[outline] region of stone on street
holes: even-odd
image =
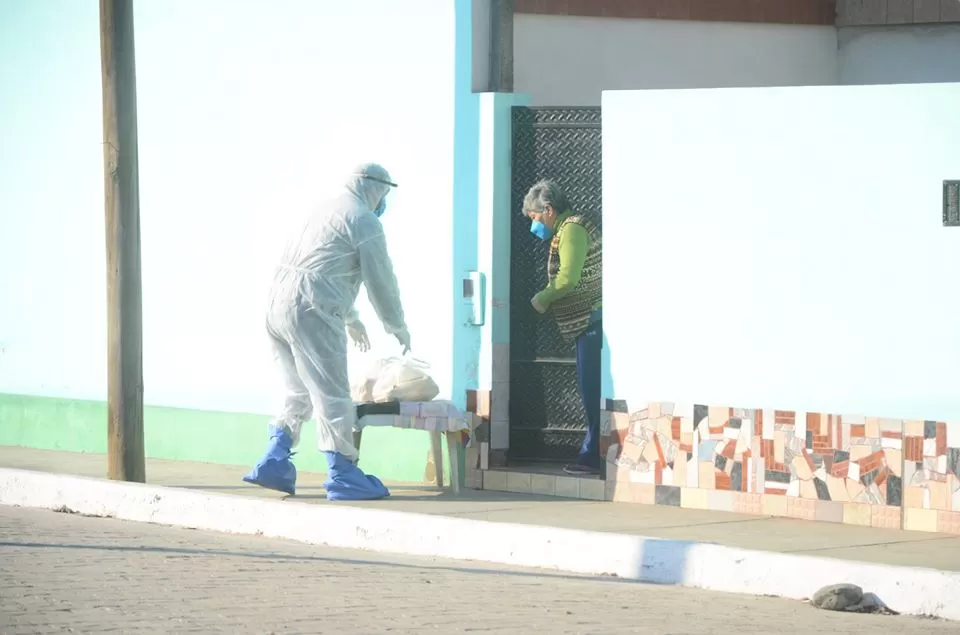
[[[924,619],[823,612],[803,603],[773,598],[751,597],[512,568],[491,568],[439,559],[404,557],[320,547],[259,537],[211,533],[31,509],[0,507],[0,633],[9,634],[72,632],[173,633],[421,633],[425,632],[572,633],[714,634],[720,632],[749,633],[957,633],[957,623]]]

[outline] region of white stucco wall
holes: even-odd
[[[515,91],[531,95],[533,105],[600,105],[601,90],[625,89],[733,87],[836,84],[838,75],[836,29],[830,27],[550,16],[519,14],[515,16],[514,39]]]
[[[956,275],[960,268],[960,229],[942,227],[942,181],[960,178],[960,84],[606,92],[603,101],[604,208],[631,212],[604,216],[604,326],[609,345],[604,352],[611,376],[605,379],[605,395],[636,401],[721,404],[939,421],[960,419],[960,329]],[[877,134],[896,122],[900,135]]]
[[[839,64],[840,84],[874,84],[934,82],[960,82],[960,24],[884,27],[860,27],[839,29]]]
[[[290,0],[285,3],[169,0],[135,3],[142,245],[145,400],[151,404],[203,409],[271,413],[280,393],[264,330],[264,303],[270,278],[289,224],[339,187],[355,162],[371,159],[385,164],[401,186],[390,197],[384,222],[417,355],[431,363],[444,395],[453,393],[453,247],[455,92],[469,94],[469,86],[457,88],[457,58],[467,60],[459,75],[469,75],[469,51],[454,50],[463,0],[353,0],[347,3]],[[66,0],[7,0],[0,4],[0,345],[0,392],[102,400],[106,392],[106,339],[100,59],[97,3]],[[362,294],[358,306],[380,356],[399,352]],[[414,38],[397,24],[416,23],[421,33]],[[354,369],[373,360],[354,358]]]

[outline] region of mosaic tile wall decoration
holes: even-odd
[[[960,424],[863,417],[818,413],[649,402],[636,410],[621,400],[606,400],[600,448],[606,457],[607,500],[660,504],[881,527],[960,533]]]
[[[494,461],[481,458],[492,453],[484,436],[489,434],[489,418],[478,429],[477,480],[487,489],[598,499],[595,485],[603,485],[604,500],[661,505],[887,528],[960,534],[960,422],[915,421],[821,413],[660,402],[640,404],[639,408],[622,400],[605,400],[601,421],[601,453],[606,457],[603,483],[588,483],[588,492],[572,493],[576,478],[533,475],[528,488],[524,475],[497,471]],[[481,407],[475,395],[467,402]]]
[[[960,533],[960,422],[920,421],[903,421],[904,459],[904,524],[907,529]]]

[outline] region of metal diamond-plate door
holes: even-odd
[[[542,108],[514,107],[513,114],[512,200],[511,288],[510,457],[514,460],[565,460],[575,457],[585,434],[586,420],[577,386],[574,345],[562,339],[550,315],[541,316],[532,309],[529,300],[547,283],[546,267],[549,245],[529,234],[530,221],[521,215],[523,199],[529,188],[540,179],[551,178],[562,188],[576,213],[591,213],[597,223],[601,223],[601,108]]]

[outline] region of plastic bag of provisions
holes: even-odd
[[[439,388],[428,372],[429,364],[408,356],[380,359],[372,365],[365,375],[354,381],[351,387],[351,395],[354,403],[382,403],[392,401],[420,402],[433,400],[439,393]]]

